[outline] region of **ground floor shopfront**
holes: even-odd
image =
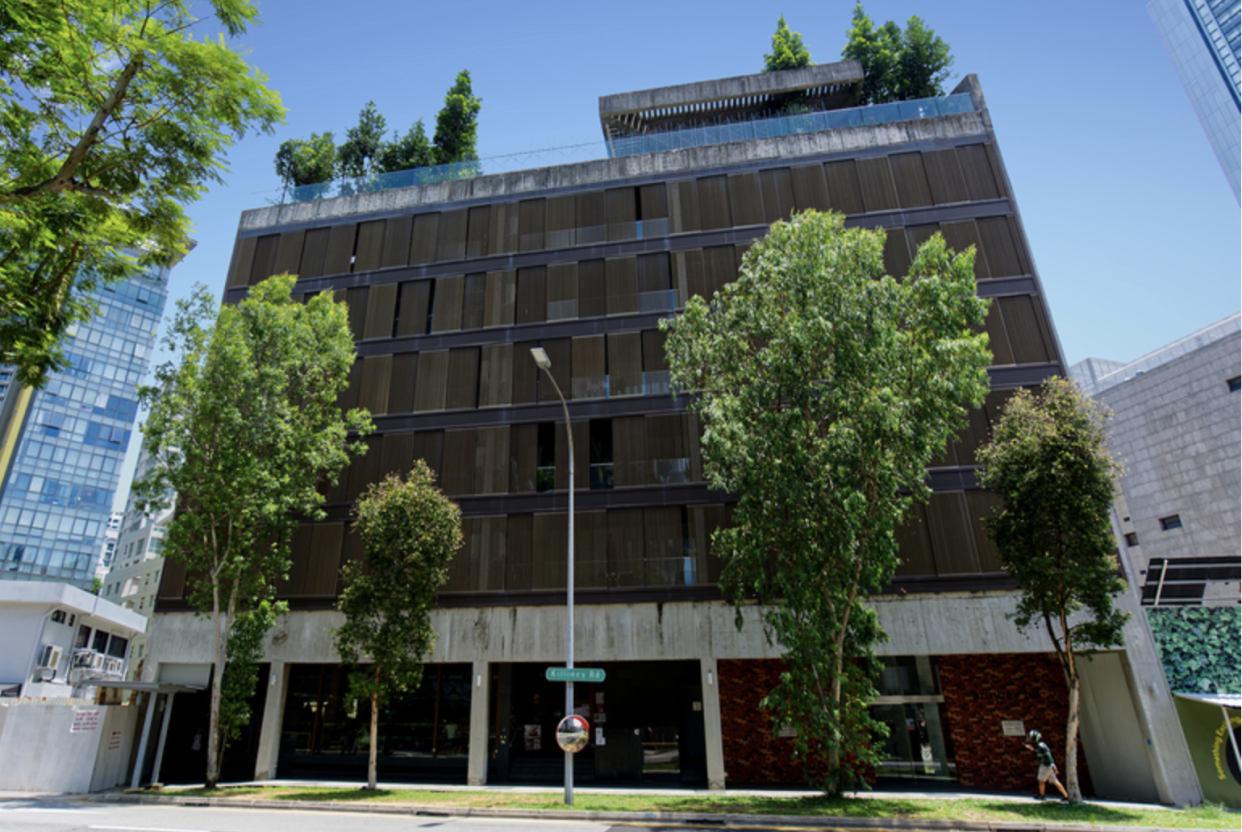
[[[605,670],[603,683],[576,683],[573,709],[590,724],[592,743],[575,759],[578,782],[663,784],[715,788],[802,782],[801,764],[790,761],[793,739],[774,733],[759,704],[782,670],[777,650],[767,644],[757,620],[735,629],[732,609],[718,602],[579,606],[575,633],[577,666]],[[1014,599],[1005,593],[962,593],[875,602],[889,638],[873,714],[890,728],[878,777],[991,789],[1030,788],[1034,766],[1019,733],[1035,727],[1054,749],[1063,748],[1067,694],[1060,669],[1043,642],[1017,633],[1005,616]],[[546,681],[545,669],[564,664],[563,606],[437,610],[438,641],[419,690],[389,702],[379,717],[380,778],[390,782],[517,783],[560,782],[563,760],[552,731],[566,710],[563,684]],[[236,768],[251,765],[256,779],[336,779],[365,777],[370,706],[347,697],[347,675],[331,651],[331,629],[340,624],[336,612],[294,612],[273,631],[255,710],[259,716]],[[1085,662],[1081,770],[1085,787],[1106,798],[1192,803],[1177,756],[1185,751],[1158,667],[1139,645]],[[205,673],[206,663],[196,662],[201,622],[188,615],[161,614],[152,630],[160,675],[170,681]]]

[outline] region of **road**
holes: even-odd
[[[367,832],[408,832],[425,829],[440,832],[535,832],[539,830],[562,832],[662,832],[666,830],[721,829],[719,824],[698,826],[691,824],[660,825],[552,820],[454,818],[444,816],[378,815],[364,813],[250,809],[241,807],[196,807],[91,803],[83,801],[23,799],[0,799],[0,832],[339,832],[343,830]],[[788,829],[789,827],[747,826],[747,832]]]

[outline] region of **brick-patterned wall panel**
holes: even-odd
[[[936,658],[944,695],[943,720],[950,738],[961,786],[990,789],[1035,789],[1037,764],[1034,755],[1023,747],[1024,739],[1002,735],[1001,720],[1021,720],[1026,730],[1039,729],[1056,760],[1061,781],[1065,782],[1065,749],[1068,694],[1063,674],[1054,656],[1042,654],[944,655]],[[1080,739],[1078,758],[1079,781],[1084,794],[1091,794],[1090,781]]]
[[[783,664],[778,660],[719,660],[718,667],[723,752],[727,781],[730,785],[746,783],[805,783],[801,762],[792,760],[794,746],[792,738],[773,738],[771,722],[768,713],[760,708],[759,702],[778,683]],[[823,777],[823,766],[813,763],[810,770],[813,777]]]

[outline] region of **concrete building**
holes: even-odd
[[[126,673],[130,643],[135,636],[146,631],[146,619],[73,586],[61,583],[24,584],[15,582],[0,582],[0,630],[5,636],[0,642],[0,696],[22,698],[92,697],[97,682],[124,680]]]
[[[1140,590],[1143,604],[1239,604],[1240,541],[1242,537],[1242,452],[1238,442],[1242,423],[1242,356],[1242,313],[1236,313],[1127,364],[1090,358],[1073,366],[1070,372],[1083,390],[1113,411],[1109,447],[1126,468],[1120,482],[1122,494],[1116,507],[1131,583]]]
[[[874,714],[893,727],[880,777],[1001,789],[1032,785],[1020,734],[1038,727],[1055,747],[1065,723],[1065,684],[1044,635],[1018,633],[1007,618],[1017,597],[981,524],[996,500],[978,488],[974,453],[1007,395],[1065,370],[981,87],[971,75],[948,97],[857,108],[863,75],[857,61],[601,97],[599,116],[612,156],[592,162],[439,181],[426,170],[423,184],[255,209],[242,215],[224,297],[231,303],[271,273],[296,273],[299,293],[333,292],[348,303],[359,355],[343,406],[367,406],[377,426],[366,453],[327,495],[327,519],[302,526],[294,540],[292,571],[278,593],[293,609],[269,636],[252,740],[233,759],[244,777],[361,777],[367,763],[359,741],[367,707],[347,700],[345,674],[331,646],[340,565],[360,556],[350,506],[367,483],[423,457],[463,511],[465,540],[433,618],[439,636],[422,688],[385,710],[381,780],[440,779],[463,783],[557,781],[563,764],[551,732],[564,711],[564,688],[545,680],[545,668],[564,663],[568,445],[559,401],[530,358],[530,348],[543,347],[570,408],[575,450],[575,664],[607,671],[604,683],[576,685],[574,709],[590,716],[593,743],[576,757],[582,781],[675,781],[713,787],[800,781],[788,739],[774,738],[758,704],[780,671],[779,648],[768,643],[751,609],[741,631],[716,585],[721,565],[708,546],[713,530],[730,522],[731,496],[709,490],[702,477],[697,425],[684,395],[670,396],[659,320],[734,279],[742,252],[794,209],[838,210],[851,226],[887,229],[886,265],[903,276],[918,245],[939,230],[954,248],[977,247],[978,292],[993,301],[987,325],[994,354],[988,403],[927,473],[935,495],[901,533],[902,566],[887,593],[872,602],[891,640],[879,647],[886,665]],[[1085,670],[1082,770],[1098,795],[1192,803],[1200,796],[1149,634],[1131,626],[1127,648],[1098,656]],[[160,681],[203,684],[211,662],[207,625],[187,607],[185,569],[169,562],[161,580],[147,672]],[[201,777],[201,763],[187,752],[185,778]],[[791,98],[812,112],[785,116]]]
[[[120,526],[114,566],[107,577],[100,595],[149,619],[154,611],[157,591],[164,564],[162,553],[164,533],[175,511],[175,502],[151,517],[136,505],[136,499],[132,490]],[[147,634],[135,638],[131,648],[133,660],[129,673],[130,680],[140,678],[140,668],[147,652]],[[145,447],[141,449],[134,473],[134,482],[141,481],[150,469],[150,459]]]
[[[1238,92],[1242,69],[1242,0],[1151,0],[1147,7],[1214,152],[1235,196],[1239,200],[1242,160],[1242,98]]]
[[[109,517],[104,533],[104,538],[101,546],[99,559],[95,571],[95,577],[102,582],[112,567],[115,552],[119,535],[121,522],[123,517],[121,513],[113,512]]]
[[[0,580],[66,582],[86,589],[92,583],[138,408],[136,389],[147,370],[166,299],[168,268],[95,290],[99,313],[72,333],[65,348],[70,367],[51,374],[45,389],[35,392],[24,415],[14,457],[0,488]]]

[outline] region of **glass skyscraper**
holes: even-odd
[[[95,290],[100,312],[88,322],[79,326],[65,347],[71,366],[52,375],[46,387],[33,395],[0,502],[0,579],[67,582],[85,588],[91,585],[138,408],[136,389],[148,369],[167,296],[168,268]]]
[[[1242,160],[1242,100],[1239,93],[1242,29],[1242,0],[1151,0],[1147,7],[1235,196],[1239,200]]]

